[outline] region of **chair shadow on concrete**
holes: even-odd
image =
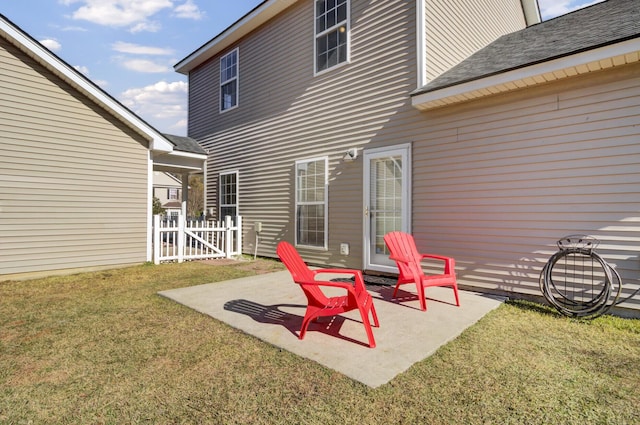
[[[384,286],[368,285],[367,288],[371,293],[379,294],[374,299],[394,304],[406,308],[414,310],[421,310],[420,306],[407,305],[406,302],[419,301],[418,293],[408,291],[401,288],[399,288],[395,297],[393,296],[394,290],[394,286]],[[426,300],[449,305],[456,306],[455,302],[451,302],[436,298],[429,297],[428,292],[425,296]]]
[[[283,304],[265,305],[246,299],[236,299],[228,301],[224,305],[224,310],[246,315],[257,322],[266,324],[279,325],[283,327],[297,338],[304,316],[306,305],[302,304]],[[307,332],[321,332],[332,337],[341,339],[349,342],[368,347],[368,343],[342,335],[340,332],[344,324],[347,320],[359,323],[359,321],[339,315],[328,317],[321,317],[310,323]],[[293,314],[283,310],[283,308],[292,309],[301,309],[302,315]],[[301,343],[306,343],[304,339]]]

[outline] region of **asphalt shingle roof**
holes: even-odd
[[[168,140],[174,144],[175,150],[183,152],[199,154],[206,154],[206,152],[197,142],[197,141],[189,137],[172,135],[170,134],[163,134]]]
[[[429,92],[547,61],[635,38],[640,37],[640,0],[608,0],[503,36],[463,61],[413,93],[415,95]]]

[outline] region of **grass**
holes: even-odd
[[[191,424],[195,423],[218,424],[489,424],[631,424],[640,423],[640,321],[605,316],[588,322],[561,317],[545,306],[523,302],[505,303],[428,359],[418,363],[386,385],[373,390],[327,368],[270,345],[157,295],[157,291],[245,276],[282,267],[265,259],[218,266],[199,263],[152,265],[20,282],[0,282],[0,424]]]

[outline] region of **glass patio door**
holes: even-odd
[[[397,272],[394,262],[389,259],[389,254],[383,239],[386,233],[397,230],[410,232],[410,145],[406,144],[396,146],[366,150],[364,152],[364,214],[365,220],[364,233],[364,261],[365,269],[378,271]]]

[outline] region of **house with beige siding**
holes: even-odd
[[[265,256],[273,256],[279,240],[293,242],[309,264],[365,269],[368,273],[395,273],[382,237],[391,230],[412,232],[420,250],[455,257],[459,285],[487,292],[538,297],[540,272],[564,235],[587,234],[600,240],[599,253],[615,266],[626,285],[622,297],[640,286],[640,75],[640,3],[634,0],[611,0],[541,23],[536,1],[502,0],[380,0],[265,1],[177,64],[174,69],[189,76],[189,135],[210,152],[205,169],[207,206],[222,215],[239,213],[244,218],[245,250]],[[640,309],[640,299],[630,299],[622,306]]]
[[[192,139],[164,135],[160,133],[0,14],[0,143],[2,147],[0,158],[0,280],[138,264],[152,260],[152,219],[151,210],[153,171],[166,171],[185,175],[202,170],[206,154]]]

